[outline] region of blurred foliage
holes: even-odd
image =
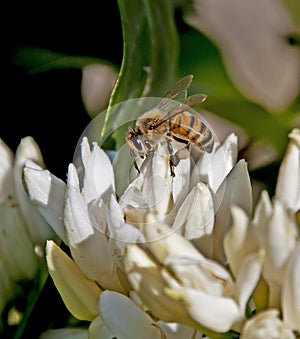
[[[240,126],[246,131],[251,140],[261,140],[270,143],[277,149],[278,153],[282,156],[286,146],[287,140],[287,135],[289,131],[288,124],[288,118],[292,119],[298,110],[293,107],[282,116],[271,114],[264,108],[247,100],[237,89],[228,77],[219,52],[212,42],[202,34],[195,30],[191,29],[181,36],[181,47],[180,70],[182,74],[194,74],[195,78],[190,91],[204,93],[208,94],[208,99],[202,106],[208,110],[222,117],[227,119]],[[195,48],[192,46],[200,46]],[[295,105],[300,103],[299,101]]]

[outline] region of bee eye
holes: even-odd
[[[152,144],[147,140],[145,140],[145,144],[149,151],[150,150],[152,149]]]
[[[138,137],[133,139],[133,144],[138,151],[142,151],[143,149],[143,145],[141,139]]]

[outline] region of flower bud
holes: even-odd
[[[79,269],[75,262],[70,258],[52,241],[47,241],[46,250],[46,258],[49,272],[66,306],[73,316],[81,320],[92,320],[98,315],[98,307],[97,309],[98,300],[101,290],[95,282],[87,278]]]

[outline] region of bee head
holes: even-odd
[[[143,158],[154,151],[154,146],[143,133],[142,135],[139,130],[135,130],[131,128],[127,132],[125,137],[127,142],[131,149],[133,151]]]

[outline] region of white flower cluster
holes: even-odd
[[[46,240],[55,238],[55,233],[49,226],[33,205],[24,189],[22,181],[22,175],[23,169],[26,159],[30,159],[41,166],[43,166],[43,160],[39,148],[32,138],[29,137],[22,140],[17,150],[15,155],[4,142],[0,139],[0,315],[8,301],[22,291],[22,282],[34,279],[37,272],[44,264],[43,253]]]
[[[244,159],[237,162],[237,138],[232,134],[221,144],[216,143],[211,154],[202,153],[195,164],[189,159],[181,160],[175,171],[175,178],[170,175],[168,154],[162,145],[154,154],[143,162],[140,173],[132,180],[119,197],[116,193],[114,169],[106,153],[95,143],[91,147],[85,137],[81,144],[81,170],[70,163],[66,184],[42,167],[39,159],[28,156],[20,168],[25,164],[23,174],[28,196],[44,221],[70,249],[72,258],[62,251],[55,241],[47,241],[46,256],[49,272],[67,307],[74,317],[91,322],[88,329],[63,329],[46,332],[41,338],[126,338],[202,338],[203,333],[210,338],[295,338],[300,331],[300,275],[299,211],[300,207],[300,130],[294,129],[290,134],[290,141],[280,168],[275,194],[272,201],[265,190],[253,210],[251,182]]]

